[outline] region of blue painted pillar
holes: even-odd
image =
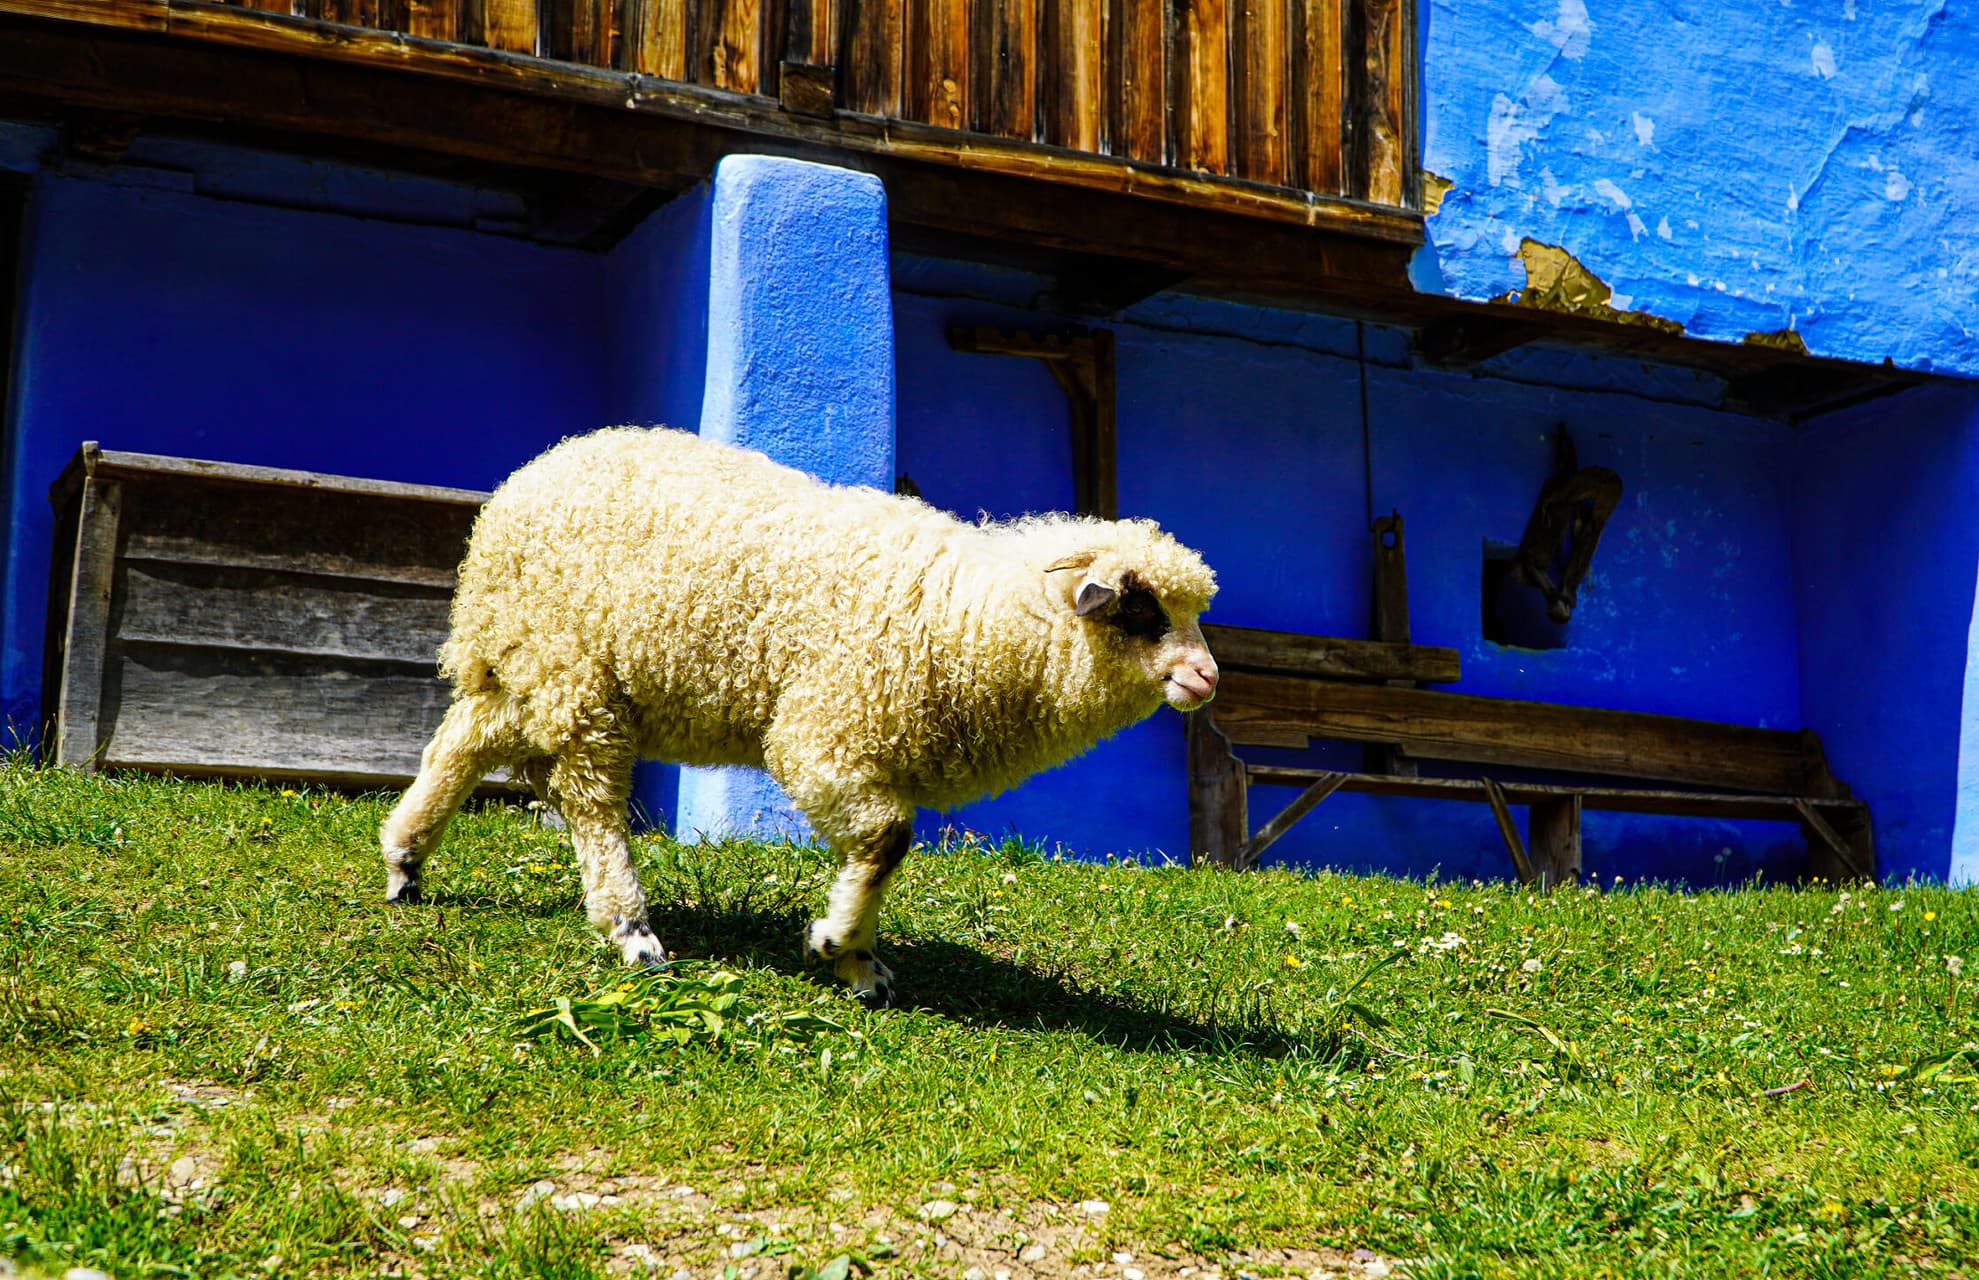
[[[750,448],[830,482],[890,488],[894,478],[894,359],[885,195],[873,176],[779,157],[733,156],[721,162],[712,185],[706,372],[699,430],[704,437]],[[757,770],[683,769],[675,833],[682,839],[735,835],[806,837],[810,829],[776,786]]]
[[[1962,696],[1954,821],[1948,880],[1954,886],[1979,885],[1979,593],[1975,593],[1968,626]]]

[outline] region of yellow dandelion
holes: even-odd
[[[284,788],[279,793],[282,798],[294,798],[298,796],[299,792],[293,789]]]
[[[1292,969],[1298,969],[1303,967],[1303,962],[1296,956],[1288,954],[1284,956],[1285,967]]]
[[[1843,1217],[1846,1211],[1842,1203],[1836,1200],[1830,1199],[1822,1204],[1816,1212],[1819,1217],[1829,1220],[1837,1220]]]
[[[1928,922],[1933,921],[1937,918],[1937,913],[1932,910],[1928,910],[1923,913],[1923,919]]]

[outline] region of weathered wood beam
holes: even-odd
[[[1461,315],[1433,321],[1417,330],[1413,343],[1416,356],[1427,364],[1450,367],[1469,367],[1544,337],[1547,330],[1542,322]]]

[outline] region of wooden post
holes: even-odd
[[[101,723],[107,646],[110,633],[111,603],[122,500],[121,484],[86,474],[82,487],[74,556],[71,568],[60,694],[55,731],[57,764],[92,769],[101,751]]]
[[[1118,518],[1117,433],[1114,337],[1110,331],[1077,328],[1062,334],[1005,333],[990,327],[955,326],[949,330],[950,346],[957,351],[1024,356],[1043,360],[1066,395],[1071,416],[1074,510],[1109,520]]]
[[[1184,714],[1188,764],[1190,831],[1190,865],[1234,866],[1248,833],[1247,782],[1243,763],[1236,757],[1227,736],[1217,727],[1209,708]]]
[[[1542,890],[1558,885],[1576,885],[1582,870],[1581,822],[1582,795],[1575,794],[1530,805],[1529,837],[1530,857]]]
[[[1396,644],[1411,644],[1403,519],[1397,511],[1374,520],[1372,527],[1374,539],[1371,640]],[[1364,768],[1369,772],[1401,776],[1418,776],[1420,766],[1395,746],[1370,742],[1363,751]],[[1390,687],[1414,688],[1418,686],[1411,680],[1389,680]]]

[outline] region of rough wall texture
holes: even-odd
[[[1524,287],[1523,241],[1563,247],[1615,290],[1614,306],[1679,322],[1690,332],[1720,340],[1791,329],[1817,354],[1979,376],[1979,141],[1979,24],[1973,5],[1952,0],[1777,0],[1728,4],[1710,0],[1498,0],[1490,4],[1427,0],[1422,12],[1425,168],[1449,183],[1415,271],[1419,287],[1470,299],[1492,298]]]

